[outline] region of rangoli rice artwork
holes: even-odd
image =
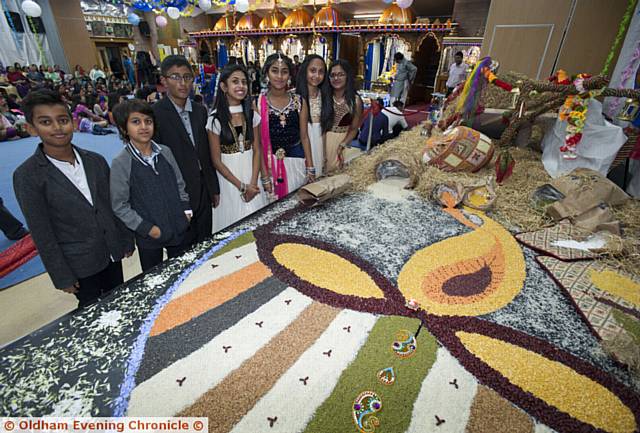
[[[564,262],[523,245],[490,215],[474,209],[445,207],[399,191],[394,200],[373,190],[346,194],[313,208],[302,208],[291,198],[266,209],[153,272],[129,283],[103,302],[66,317],[0,351],[0,402],[3,414],[17,416],[55,415],[62,416],[207,416],[211,432],[355,433],[360,432],[637,432],[640,428],[640,378],[602,347],[602,340],[622,331],[634,338],[640,305],[638,280],[583,261]]]

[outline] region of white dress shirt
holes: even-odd
[[[184,108],[179,106],[170,98],[169,98],[180,117],[190,139],[193,146],[195,146],[195,141],[192,128],[190,119],[190,115],[192,111],[192,106],[191,99],[187,98]]]
[[[92,198],[82,160],[78,152],[74,148],[74,154],[76,159],[76,163],[72,164],[68,162],[55,159],[45,154],[49,161],[67,177],[75,187],[79,190],[89,203],[93,206]]]
[[[467,66],[463,61],[459,66],[455,62],[450,65],[449,70],[449,76],[447,80],[446,85],[449,89],[457,86],[461,82],[465,81],[466,77]]]

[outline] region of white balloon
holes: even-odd
[[[414,0],[398,0],[397,3],[398,6],[403,9],[409,8],[412,5],[413,1]]]
[[[170,7],[168,8],[167,9],[167,15],[174,20],[179,18],[180,14],[180,10],[178,8],[174,7]]]
[[[21,5],[21,9],[23,10],[25,14],[31,17],[40,17],[42,13],[41,7],[34,1],[32,0],[25,0]]]
[[[155,20],[158,27],[164,28],[163,27],[167,26],[168,23],[166,18],[162,15],[158,15]]]
[[[248,0],[236,0],[236,10],[239,12],[243,13],[247,12],[249,8],[249,4]]]
[[[204,11],[206,11],[212,8],[212,4],[211,0],[199,0],[199,7]]]

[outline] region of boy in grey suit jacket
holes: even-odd
[[[35,153],[15,170],[13,178],[16,196],[44,265],[56,288],[75,295],[79,301],[79,306],[83,307],[104,295],[123,282],[121,259],[134,251],[133,237],[123,224],[115,217],[111,208],[109,188],[109,166],[101,155],[75,147],[71,142],[73,135],[73,122],[68,107],[57,93],[44,89],[29,94],[23,101],[22,107],[27,120],[27,128],[32,135],[38,135],[42,141]]]

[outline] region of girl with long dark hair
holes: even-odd
[[[267,82],[267,90],[259,99],[260,114],[263,121],[261,125],[261,137],[265,170],[273,182],[275,194],[278,198],[282,198],[303,185],[307,180],[311,181],[315,179],[315,169],[309,143],[301,140],[300,119],[303,112],[308,111],[306,106],[302,104],[300,96],[289,91],[291,85],[293,65],[290,59],[280,53],[269,55],[262,70]]]
[[[219,206],[213,210],[213,232],[219,231],[263,207],[266,203],[266,198],[258,186],[258,178],[261,166],[259,125],[261,117],[254,110],[249,89],[250,84],[247,70],[239,64],[232,64],[225,67],[221,72],[214,106],[207,123],[208,136],[212,162],[218,174],[221,201]],[[264,180],[265,188],[269,189],[269,182]]]
[[[327,94],[327,67],[322,57],[312,53],[306,57],[300,68],[296,82],[296,92],[301,96],[303,103],[306,108],[301,114],[300,124],[302,141],[308,140],[312,155],[315,168],[315,174],[318,178],[323,174],[324,156],[324,134],[331,128],[332,124],[327,118],[322,124],[322,113],[331,109],[331,98]]]
[[[352,68],[347,61],[340,59],[333,62],[328,72],[330,85],[329,92],[331,99],[330,109],[322,113],[323,122],[331,122],[332,126],[326,134],[325,147],[326,172],[330,173],[342,168],[345,161],[345,156],[344,152],[357,135],[362,114],[363,106],[361,98],[357,95],[355,87],[355,79]]]

